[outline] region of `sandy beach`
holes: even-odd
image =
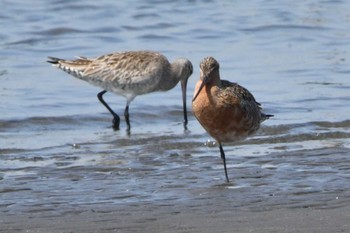
[[[180,206],[172,208],[150,204],[145,204],[143,208],[130,206],[124,206],[121,208],[117,206],[101,206],[83,210],[77,209],[76,212],[66,213],[62,215],[49,215],[45,212],[9,215],[2,212],[0,218],[1,228],[0,232],[6,232],[10,233],[15,232],[54,232],[127,232],[189,232],[193,233],[234,232],[240,233],[257,232],[261,233],[282,232],[314,232],[323,233],[350,232],[350,207],[345,207],[330,209],[296,208],[294,209],[280,209],[260,211],[242,210],[221,210],[212,205],[206,209],[195,209],[188,206]]]

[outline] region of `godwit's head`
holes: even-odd
[[[193,66],[191,62],[191,61],[186,58],[180,58],[176,59],[176,62],[180,68],[180,81],[183,82],[187,82],[188,78],[192,75],[193,71]]]
[[[180,70],[180,78],[182,91],[183,107],[184,119],[184,123],[185,129],[188,122],[187,117],[186,99],[187,85],[188,78],[192,75],[193,71],[193,66],[190,60],[189,60],[185,58],[180,58],[176,60],[176,63],[179,64]]]
[[[200,64],[200,77],[202,81],[206,83],[210,81],[211,78],[214,78],[219,71],[219,63],[212,57],[207,57],[203,59]]]
[[[202,82],[200,87],[199,88],[192,101],[196,101],[195,100],[202,89],[206,84],[211,82],[214,80],[220,81],[219,70],[219,63],[212,57],[205,57],[200,63],[200,78]]]

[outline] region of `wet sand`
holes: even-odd
[[[229,169],[232,182],[228,184],[224,181],[221,159],[217,156],[217,150],[196,143],[198,136],[187,135],[132,137],[127,140],[106,140],[112,131],[106,129],[106,133],[87,143],[81,144],[77,148],[67,145],[23,152],[23,156],[2,155],[4,167],[0,177],[0,233],[31,232],[55,233],[82,232],[166,232],[201,233],[224,232],[318,232],[350,232],[350,194],[349,175],[350,167],[349,148],[327,147],[318,149],[275,152],[267,155],[233,156],[232,150],[237,152],[237,147],[230,146]],[[248,140],[244,148],[248,149],[255,145]],[[272,129],[264,127],[263,132],[268,132]],[[206,153],[212,156],[197,156]],[[348,126],[348,122],[338,124]],[[152,145],[164,145],[156,148]],[[265,144],[259,143],[259,148]]]
[[[0,217],[1,228],[0,232],[101,232],[196,232],[201,233],[224,232],[257,232],[261,233],[268,232],[322,232],[326,233],[345,232],[350,232],[350,206],[345,207],[330,209],[296,208],[292,209],[279,209],[262,211],[240,210],[219,210],[214,206],[210,206],[205,209],[194,209],[189,206],[179,206],[172,208],[151,204],[146,204],[142,207],[138,206],[104,206],[94,207],[89,210],[82,210],[78,208],[75,212],[68,213],[59,216],[55,215],[48,215],[46,212],[9,215],[2,213]]]

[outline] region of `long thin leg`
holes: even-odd
[[[103,96],[103,95],[108,91],[104,90],[99,93],[98,94],[97,96],[99,100],[108,110],[112,115],[113,117],[113,129],[115,130],[119,130],[120,121],[120,117],[110,108],[108,104],[104,101]]]
[[[228,181],[229,183],[229,180],[227,172],[226,163],[225,154],[222,146],[220,142],[219,141],[219,145],[221,157],[223,161],[225,173],[227,183]]]
[[[127,126],[127,130],[129,133],[131,126],[130,127],[129,115],[129,103],[127,103],[124,113],[125,118]]]
[[[187,82],[187,78],[186,80],[182,80],[181,82],[182,94],[183,102],[183,106],[184,122],[184,129],[187,130],[187,126],[188,122],[187,115],[186,98]]]

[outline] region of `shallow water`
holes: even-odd
[[[0,61],[0,210],[1,214],[40,213],[59,215],[113,205],[139,206],[148,203],[169,207],[180,205],[189,205],[204,212],[207,205],[214,205],[229,210],[235,209],[260,210],[280,208],[334,208],[348,205],[350,198],[350,120],[349,116],[350,86],[349,76],[350,44],[350,3],[343,1],[309,1],[284,3],[277,1],[234,2],[210,1],[135,1],[131,4],[126,2],[92,1],[77,2],[65,1],[1,1]],[[199,63],[205,56],[213,56],[220,62],[222,78],[237,82],[248,88],[263,105],[266,113],[275,114],[274,118],[266,121],[256,135],[242,142],[225,145],[230,183],[226,184],[217,146],[190,114],[187,131],[183,129],[180,86],[166,93],[157,93],[137,97],[130,107],[132,130],[129,136],[125,131],[125,123],[122,119],[120,132],[111,129],[111,116],[97,100],[98,89],[53,68],[45,62],[47,56],[71,58],[77,55],[94,56],[113,51],[147,49],[163,52],[171,61],[177,57],[187,57],[194,63],[194,72],[189,81],[188,100],[189,109],[194,86],[199,76]],[[110,94],[105,98],[120,115],[126,103],[123,98]]]

